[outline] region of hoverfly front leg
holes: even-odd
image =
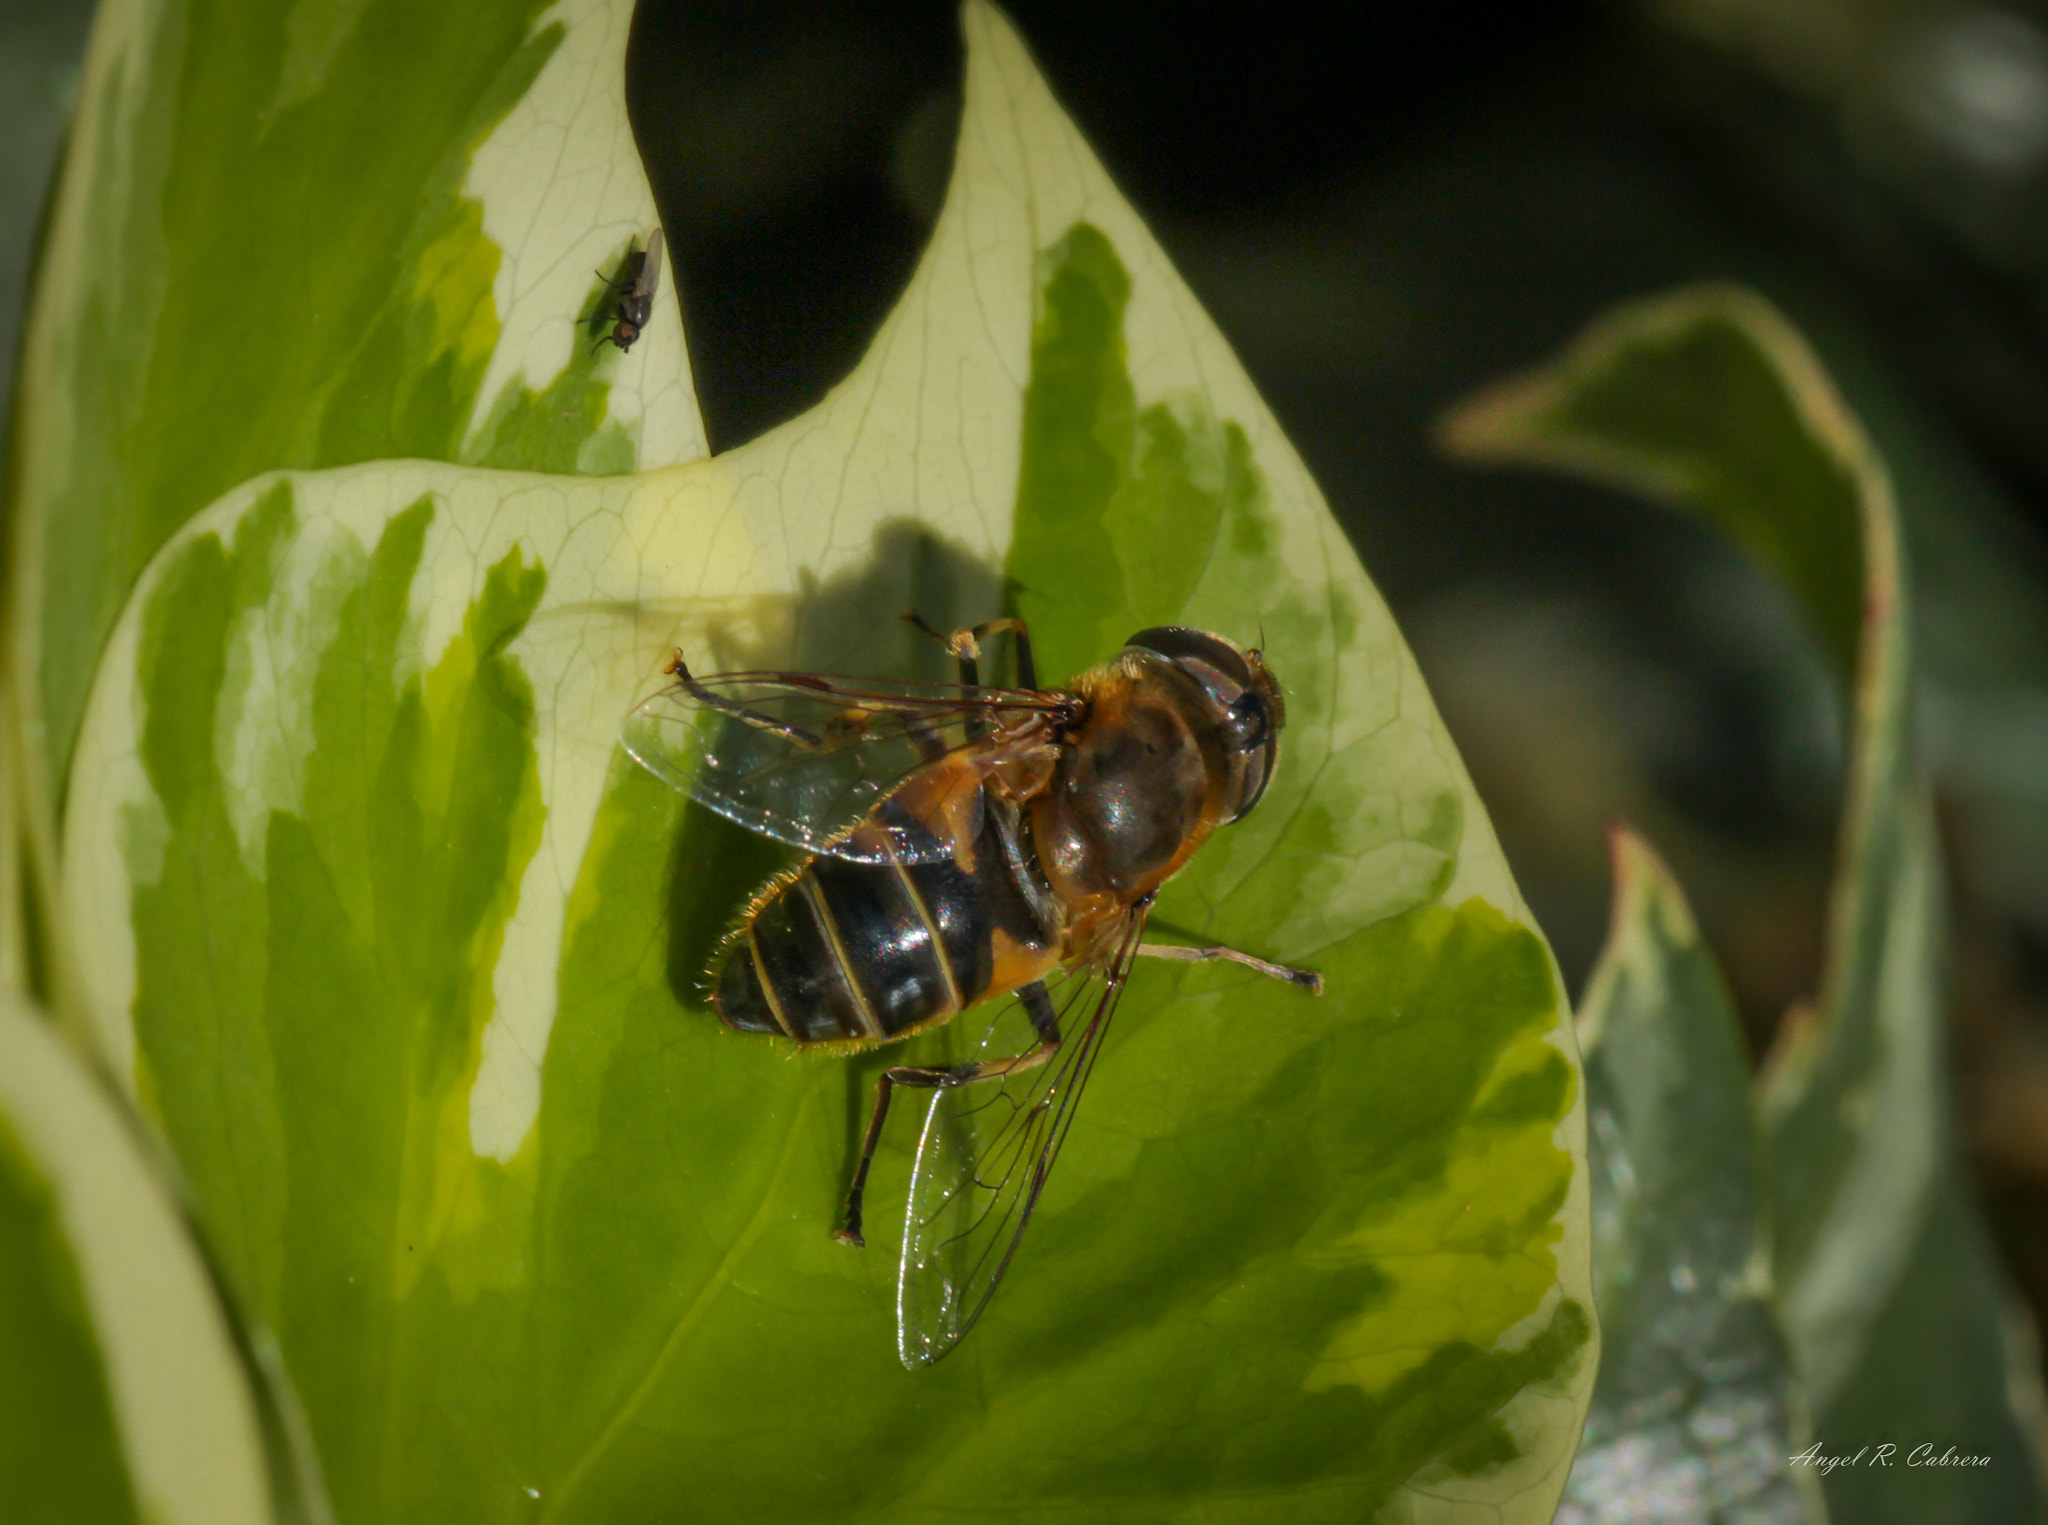
[[[959,663],[960,681],[965,686],[978,686],[978,661],[981,642],[991,635],[1006,630],[1012,633],[1015,648],[1016,687],[1034,691],[1039,687],[1027,623],[1022,618],[1004,617],[988,621],[976,626],[959,628],[947,636],[914,611],[902,615],[905,622],[944,645]]]
[[[1141,944],[1134,950],[1137,954],[1171,961],[1194,962],[1225,960],[1236,962],[1267,976],[1285,981],[1316,995],[1322,994],[1322,977],[1315,972],[1278,964],[1223,946],[1191,947],[1172,945]]]
[[[1014,643],[1017,687],[1036,691],[1038,683],[1032,646],[1026,622],[1020,618],[1006,617],[986,622],[973,628],[973,634],[978,640],[1002,630],[1011,631]]]
[[[1041,1066],[1057,1052],[1062,1041],[1056,1012],[1043,980],[1021,987],[1017,993],[1041,1041],[1035,1047],[1012,1058],[944,1068],[892,1066],[878,1078],[875,1101],[862,1142],[861,1152],[845,1205],[844,1226],[834,1234],[838,1241],[854,1247],[864,1247],[862,1205],[866,1181],[895,1085],[927,1089],[948,1089],[1019,1073]]]
[[[970,689],[979,688],[978,665],[981,641],[999,631],[1008,630],[1013,634],[1017,687],[1034,691],[1038,687],[1035,666],[1027,624],[1021,618],[1003,617],[976,626],[959,628],[947,636],[913,610],[901,616],[905,622],[944,645],[957,661],[959,684]],[[976,717],[967,722],[967,734],[971,739],[985,736],[990,728],[986,717]]]

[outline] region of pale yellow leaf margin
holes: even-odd
[[[138,1144],[130,1124],[49,1023],[14,992],[0,992],[0,1109],[48,1188],[73,1257],[105,1371],[113,1415],[139,1511],[158,1525],[266,1525],[273,1519],[257,1409],[214,1289],[159,1173]]]

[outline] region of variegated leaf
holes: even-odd
[[[618,476],[481,468],[461,453],[254,477],[183,526],[149,565],[102,658],[71,775],[63,907],[84,1013],[187,1170],[231,1285],[283,1348],[341,1520],[927,1517],[965,1507],[1092,1511],[1106,1518],[1546,1519],[1562,1484],[1592,1368],[1579,1078],[1558,979],[1399,636],[1304,471],[1216,333],[1054,103],[1004,21],[971,4],[965,114],[946,208],[911,286],[856,371],[815,410],[730,455]],[[718,1029],[697,988],[714,941],[776,857],[626,760],[616,738],[674,642],[703,670],[763,662],[902,677],[940,675],[940,653],[894,618],[913,605],[940,624],[993,615],[1010,593],[1058,679],[1150,623],[1188,622],[1263,641],[1288,693],[1287,751],[1268,798],[1169,888],[1154,925],[1319,967],[1331,991],[1321,1002],[1225,967],[1141,970],[1025,1249],[984,1325],[941,1367],[905,1373],[892,1341],[893,1245],[850,1253],[829,1232],[876,1067],[967,1041],[958,1030],[856,1060],[800,1060]],[[907,1140],[891,1130],[870,1219],[901,1210]]]

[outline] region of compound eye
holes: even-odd
[[[1271,733],[1269,709],[1263,697],[1254,691],[1246,691],[1230,704],[1226,724],[1239,752],[1251,752],[1264,747]]]
[[[1235,687],[1248,688],[1252,685],[1252,676],[1243,654],[1226,640],[1212,633],[1188,627],[1152,627],[1132,635],[1124,644],[1152,651],[1176,661],[1204,664],[1223,676]]]

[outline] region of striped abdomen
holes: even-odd
[[[813,858],[764,894],[723,949],[710,974],[714,1004],[725,1023],[738,1030],[779,1034],[803,1042],[882,1042],[949,1019],[975,1002],[1042,977],[1059,961],[1060,931],[1049,894],[1019,844],[1015,812],[995,799],[984,796],[972,849],[928,863],[867,864],[828,857]]]

